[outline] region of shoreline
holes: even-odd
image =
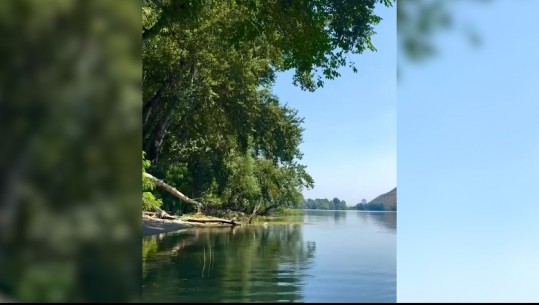
[[[179,220],[169,220],[152,217],[143,214],[142,219],[142,237],[146,237],[148,236],[177,231],[183,229],[197,227],[199,226],[185,221]]]
[[[223,227],[223,224],[209,223],[204,223],[192,222],[180,219],[163,219],[142,214],[142,238],[149,236],[173,232],[184,229],[193,228]]]
[[[173,232],[184,229],[194,228],[223,227],[223,224],[209,223],[204,223],[192,222],[180,219],[163,219],[143,214],[142,217],[142,238],[149,236]],[[237,224],[244,226],[259,225],[268,225],[268,222],[274,225],[297,223],[295,222],[274,220],[273,217],[264,217],[261,219],[255,219],[253,223],[249,224],[241,222]],[[206,216],[206,218],[213,218],[212,216]],[[296,222],[299,223],[304,223],[302,222]]]

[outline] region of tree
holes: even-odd
[[[366,199],[362,199],[360,203],[356,204],[355,208],[358,210],[367,210],[368,208],[367,204],[367,200]]]
[[[382,20],[373,13],[375,3],[391,5],[392,1],[299,0],[295,1],[259,0],[249,1],[169,0],[143,1],[143,149],[151,163],[148,173],[166,181],[189,196],[211,206],[242,211],[254,215],[268,212],[278,206],[297,206],[301,200],[301,189],[313,187],[312,178],[307,174],[305,166],[299,163],[302,157],[299,146],[302,140],[302,118],[297,116],[297,111],[281,104],[271,91],[276,72],[295,69],[294,83],[305,90],[315,90],[323,85],[324,80],[338,77],[338,67],[347,66],[356,69],[347,57],[347,53],[361,53],[367,49],[376,50],[371,42],[373,27]],[[162,198],[165,209],[184,210],[189,208],[171,196],[154,189],[155,198]],[[322,204],[328,207],[329,201]]]
[[[375,50],[370,39],[374,32],[372,27],[382,20],[373,13],[375,4],[379,2],[389,6],[393,1],[336,1],[332,0],[318,1],[178,1],[146,1],[143,10],[144,107],[143,111],[145,150],[153,162],[157,158],[166,133],[174,119],[169,110],[176,105],[186,110],[201,107],[200,105],[177,105],[179,101],[208,103],[212,96],[219,95],[223,88],[231,88],[235,85],[214,87],[228,79],[235,82],[246,72],[251,72],[249,83],[257,86],[261,83],[270,84],[276,71],[296,69],[294,82],[307,90],[313,90],[323,85],[323,78],[332,79],[338,76],[337,68],[348,65],[356,70],[353,63],[348,62],[346,53],[362,53],[365,49]],[[228,109],[235,115],[245,113],[244,109]],[[244,63],[254,63],[257,67],[245,67]],[[214,68],[212,62],[220,66]],[[190,115],[179,116],[186,119]],[[248,83],[239,81],[243,85]]]
[[[318,199],[308,199],[303,201],[301,206],[304,208],[309,209],[313,209],[334,210],[345,210],[347,209],[346,202],[337,198],[332,199],[331,201],[327,199],[322,199],[316,198]]]

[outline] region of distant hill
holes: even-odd
[[[396,211],[397,209],[397,188],[395,187],[394,189],[388,192],[377,197],[369,202],[368,203],[369,206],[381,205],[383,206],[383,210],[390,211]]]

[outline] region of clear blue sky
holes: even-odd
[[[482,37],[483,45],[480,49],[471,48],[459,32],[437,38],[443,55],[420,67],[407,68],[398,89],[398,188],[398,302],[420,301],[473,301],[539,301],[539,202],[537,194],[539,187],[539,41],[537,35],[539,28],[539,1],[504,1],[481,5],[461,3],[455,12],[459,19],[470,21]]]
[[[281,101],[298,110],[300,116],[305,118],[304,142],[300,147],[304,155],[303,162],[315,181],[315,188],[304,192],[305,198],[338,198],[346,201],[349,206],[360,202],[363,198],[369,200],[396,187],[396,121],[396,7],[390,8],[379,6],[376,13],[384,19],[375,29],[377,33],[372,40],[378,52],[367,51],[363,54],[351,56],[359,71],[354,73],[348,68],[341,69],[341,77],[326,82],[324,87],[313,92],[304,91],[292,85],[292,72],[281,73],[278,77],[274,92]]]

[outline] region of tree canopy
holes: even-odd
[[[282,103],[272,92],[276,72],[295,69],[294,84],[302,89],[312,91],[323,86],[324,82],[339,76],[338,70],[346,65],[357,72],[357,68],[348,58],[348,54],[376,50],[370,38],[375,34],[373,29],[382,19],[373,13],[377,2],[390,7],[393,1],[357,0],[275,0],[233,1],[189,0],[144,0],[143,4],[142,45],[143,60],[143,150],[149,163],[145,169],[208,205],[247,212],[254,211],[265,213],[282,206],[297,207],[301,202],[301,190],[314,187],[314,182],[300,162],[302,155],[299,149],[303,134],[302,119],[295,110]],[[185,210],[186,206],[166,194],[146,188],[146,207],[162,200],[162,205],[169,210]]]
[[[308,199],[303,202],[302,207],[306,209],[312,209],[335,210],[346,210],[347,208],[346,202],[343,199],[342,201],[338,198],[333,198],[332,200],[326,199],[322,199],[316,198],[318,199]]]

